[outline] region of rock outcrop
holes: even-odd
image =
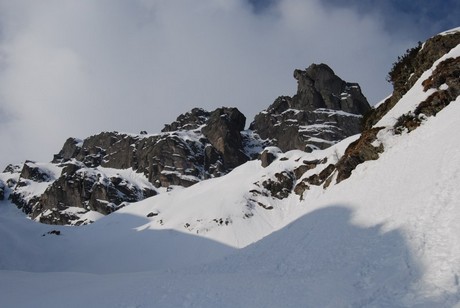
[[[411,49],[407,50],[406,54],[398,59],[394,64],[389,74],[388,79],[393,85],[393,93],[388,99],[365,117],[364,124],[365,129],[371,128],[375,124],[390,110],[394,107],[396,103],[400,100],[421,76],[424,72],[432,66],[434,62],[458,45],[460,38],[460,32],[455,32],[444,35],[438,35],[429,39],[423,44],[419,43],[419,45]]]
[[[336,76],[332,69],[324,64],[313,64],[305,70],[294,70],[294,77],[298,82],[297,94],[292,97],[286,96],[281,96],[266,110],[258,114],[250,125],[250,129],[255,131],[263,139],[269,140],[270,145],[276,146],[285,151],[296,149],[307,151],[311,151],[315,149],[324,149],[345,138],[360,132],[362,116],[371,109],[358,84],[346,82]]]
[[[158,194],[157,188],[167,188],[176,185],[186,187],[208,178],[220,176],[249,160],[253,155],[254,150],[260,151],[259,140],[257,136],[247,132],[243,134],[246,118],[237,108],[222,108],[210,112],[196,108],[185,114],[179,116],[175,122],[166,125],[160,134],[126,134],[115,132],[104,132],[82,140],[70,138],[65,142],[60,152],[54,156],[52,163],[38,165],[32,162],[27,162],[18,170],[12,170],[16,175],[17,182],[9,197],[16,205],[33,218],[45,223],[56,224],[86,224],[91,220],[81,218],[91,211],[106,215],[128,204]],[[31,191],[38,183],[42,189],[37,191]],[[136,177],[146,180],[140,185]],[[5,195],[5,189],[3,184],[0,194]]]
[[[221,156],[224,170],[232,169],[248,161],[248,155],[244,152],[243,139],[241,133],[244,129],[246,120],[245,116],[236,108],[219,108],[211,114],[207,123],[202,129],[202,132],[209,141],[211,145],[217,152]]]
[[[201,180],[222,175],[249,159],[245,152],[241,131],[245,129],[245,116],[235,108],[219,108],[212,112],[208,112],[202,109],[196,108],[180,116],[172,124],[167,124],[160,134],[143,134],[137,135],[112,132],[105,132],[80,141],[72,138],[66,141],[63,148],[54,158],[53,163],[62,163],[72,159],[82,162],[86,167],[93,168],[100,166],[107,168],[123,169],[130,168],[145,175],[151,183],[157,187],[168,187],[172,185],[189,186]]]
[[[103,167],[91,168],[87,167],[81,162],[73,159],[67,162],[58,164],[48,163],[36,163],[28,161],[21,168],[2,173],[2,179],[7,179],[3,190],[4,194],[24,212],[37,221],[53,224],[69,224],[78,225],[92,222],[91,217],[96,212],[106,215],[122,207],[127,203],[140,201],[157,193],[155,187],[144,178],[130,169],[124,170],[117,170]]]
[[[441,61],[439,59],[460,44],[460,32],[457,32],[442,34],[429,39],[425,43],[407,51],[406,55],[400,58],[394,65],[390,75],[390,80],[393,84],[394,88],[392,95],[382,104],[367,114],[364,123],[364,130],[359,139],[351,144],[336,165],[338,173],[337,182],[347,179],[358,165],[368,160],[374,160],[379,158],[379,154],[385,150],[383,144],[377,140],[377,134],[384,127],[376,127],[378,123],[414,85],[420,78],[424,72],[433,67],[436,61],[440,61],[430,76],[422,83],[424,93],[431,89],[435,90],[428,98],[417,105],[414,110],[400,116],[391,129],[396,134],[413,131],[431,116],[435,115],[460,96],[460,57],[448,58]]]
[[[32,208],[31,217],[36,218],[38,217],[41,222],[52,224],[69,224],[69,221],[75,221],[75,224],[85,223],[79,219],[77,214],[81,214],[87,211],[94,211],[106,215],[124,206],[125,204],[138,201],[156,195],[157,193],[153,186],[145,185],[139,185],[131,180],[129,176],[124,176],[120,174],[111,175],[104,173],[104,169],[98,169],[86,168],[82,163],[75,161],[71,161],[61,165],[63,166],[61,176],[50,185],[44,192]],[[80,208],[84,211],[78,211],[73,216],[69,214],[68,208]]]

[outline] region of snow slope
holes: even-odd
[[[26,307],[33,303],[48,307],[59,307],[64,300],[68,307],[92,306],[109,307],[245,306],[376,307],[420,306],[427,307],[439,306],[450,307],[460,302],[458,279],[460,272],[459,209],[460,192],[457,188],[460,177],[460,139],[455,137],[460,125],[456,118],[460,113],[460,98],[439,114],[409,134],[387,137],[394,142],[378,160],[360,165],[349,180],[330,188],[326,194],[318,195],[316,200],[307,200],[302,204],[305,214],[286,227],[256,243],[238,251],[231,249],[225,250],[226,258],[205,264],[179,268],[178,263],[197,256],[189,255],[191,248],[176,246],[177,253],[168,252],[168,257],[181,259],[159,267],[141,268],[142,272],[113,273],[123,269],[121,264],[142,262],[142,251],[151,257],[156,257],[149,246],[165,247],[153,234],[160,231],[136,231],[132,238],[119,238],[127,229],[143,225],[140,217],[125,219],[111,215],[83,229],[64,228],[62,237],[48,235],[44,237],[37,236],[51,227],[27,221],[20,214],[10,215],[11,222],[5,221],[5,211],[16,211],[2,203],[2,226],[21,230],[24,234],[12,233],[8,242],[13,243],[21,240],[11,238],[15,234],[28,246],[43,240],[54,250],[47,253],[35,247],[22,253],[40,252],[45,255],[26,256],[30,259],[46,258],[53,254],[62,241],[73,240],[77,251],[84,245],[81,241],[98,241],[86,234],[79,239],[79,233],[90,232],[92,236],[102,233],[106,241],[117,241],[127,249],[132,249],[130,239],[143,248],[139,251],[130,251],[106,258],[112,269],[112,273],[100,274],[79,272],[78,267],[83,266],[91,270],[91,260],[100,253],[95,247],[87,251],[86,260],[73,261],[65,272],[49,272],[33,273],[13,270],[13,265],[0,273],[1,306]],[[163,238],[170,240],[174,237],[166,234]],[[150,232],[148,237],[140,236],[144,232]],[[124,259],[118,265],[116,256]],[[56,259],[53,266],[63,262]],[[212,252],[222,248],[211,247]],[[2,246],[6,243],[3,235]]]
[[[388,127],[379,133],[378,140],[386,147],[378,160],[365,162],[357,167],[350,178],[325,190],[321,187],[311,187],[302,200],[296,195],[280,200],[263,196],[257,199],[273,206],[273,210],[251,205],[252,191],[258,181],[272,177],[277,172],[293,169],[300,161],[326,157],[332,163],[356,137],[350,138],[324,151],[316,151],[309,154],[297,151],[282,154],[268,168],[262,168],[258,160],[242,165],[226,176],[199,183],[186,189],[179,188],[128,206],[87,226],[78,228],[41,225],[26,218],[8,202],[0,203],[0,307],[202,307],[460,307],[460,190],[458,186],[460,179],[460,120],[460,96],[435,116],[429,118],[412,132],[395,135],[390,127],[398,116],[413,109],[417,103],[426,98],[419,83],[376,125]],[[61,235],[47,234],[55,228]],[[458,56],[458,46],[449,56]]]
[[[457,187],[460,177],[460,139],[455,136],[460,127],[457,117],[460,113],[460,98],[439,114],[409,134],[388,137],[393,143],[378,160],[360,165],[349,180],[330,188],[327,193],[316,195],[314,200],[307,199],[301,204],[304,214],[288,226],[256,243],[238,251],[214,242],[173,232],[138,229],[146,224],[146,218],[126,214],[110,215],[92,225],[81,228],[59,228],[64,234],[40,236],[52,228],[27,220],[11,206],[1,204],[1,247],[0,304],[4,306],[25,307],[31,306],[60,307],[64,301],[68,307],[92,306],[109,307],[245,306],[386,307],[410,306],[433,307],[451,307],[460,302],[459,278],[460,272],[459,210],[460,191]],[[194,247],[203,253],[194,255]],[[207,264],[197,265],[197,258]],[[209,259],[208,253],[214,253],[215,258]]]

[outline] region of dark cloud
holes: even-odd
[[[328,63],[343,79],[359,82],[370,101],[375,103],[390,93],[390,85],[384,81],[386,74],[395,58],[419,40],[408,35],[395,35],[388,27],[388,21],[377,8],[365,7],[352,0],[349,7],[330,1],[328,7],[321,1],[285,0],[212,0],[192,1],[170,0],[90,0],[44,1],[26,0],[16,1],[0,0],[0,108],[14,117],[6,124],[0,123],[0,137],[8,145],[2,148],[0,164],[28,159],[50,160],[69,136],[84,138],[89,135],[108,130],[135,132],[142,130],[157,132],[167,123],[173,121],[177,115],[197,106],[210,110],[223,106],[236,106],[251,120],[255,114],[268,106],[278,95],[293,95],[297,86],[291,74],[295,68],[304,68],[313,63]],[[390,12],[397,7],[382,7],[382,12]]]
[[[273,7],[277,2],[279,0],[247,0],[253,9],[255,13],[260,13],[264,12],[269,9],[273,8]]]
[[[385,29],[394,36],[398,36],[420,40],[424,40],[438,33],[458,26],[460,11],[460,2],[456,0],[433,1],[429,0],[420,0],[416,1],[408,0],[390,0],[386,1],[376,0],[325,0],[322,2],[331,8],[335,8],[339,7],[346,8],[350,8],[357,11],[360,15],[369,14],[374,14],[383,21]]]

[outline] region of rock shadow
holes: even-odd
[[[212,276],[232,275],[233,283],[230,289],[217,280],[213,282],[215,290],[222,291],[225,297],[241,299],[233,303],[239,306],[278,307],[390,307],[411,306],[420,301],[425,305],[438,304],[441,299],[423,299],[414,286],[421,278],[423,272],[421,264],[414,258],[402,233],[398,230],[384,232],[381,225],[370,227],[358,226],[351,222],[352,211],[345,206],[332,206],[316,210],[298,219],[282,229],[230,256],[207,267],[207,275]]]
[[[214,261],[235,251],[236,249],[218,242],[186,233],[170,230],[158,230],[142,228],[152,221],[145,217],[115,212],[91,225],[77,227],[46,225],[28,221],[23,217],[2,220],[5,225],[1,226],[0,230],[12,230],[4,233],[0,241],[8,251],[0,255],[0,270],[36,272],[73,272],[102,274],[107,273],[121,273],[145,271],[162,271],[170,269],[178,269]]]

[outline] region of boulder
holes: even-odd
[[[275,147],[269,147],[265,149],[264,150],[260,155],[261,164],[264,168],[270,165],[278,156],[278,154],[282,153],[282,152],[279,148]]]
[[[244,130],[246,119],[244,115],[236,108],[223,108],[225,107],[217,109],[211,113],[210,117],[206,124],[202,129],[202,132],[217,151],[222,156],[224,169],[232,169],[244,163],[249,160],[248,156],[244,153],[244,149],[242,140],[241,131]]]
[[[268,191],[269,191],[271,196],[278,199],[283,199],[288,197],[294,187],[295,177],[293,173],[289,171],[284,171],[275,174],[273,178],[268,179],[262,182],[262,186]]]
[[[24,165],[20,174],[20,179],[33,180],[31,181],[40,182],[47,182],[51,180],[52,178],[50,174],[49,174],[47,170],[42,169],[32,161],[25,161]]]

